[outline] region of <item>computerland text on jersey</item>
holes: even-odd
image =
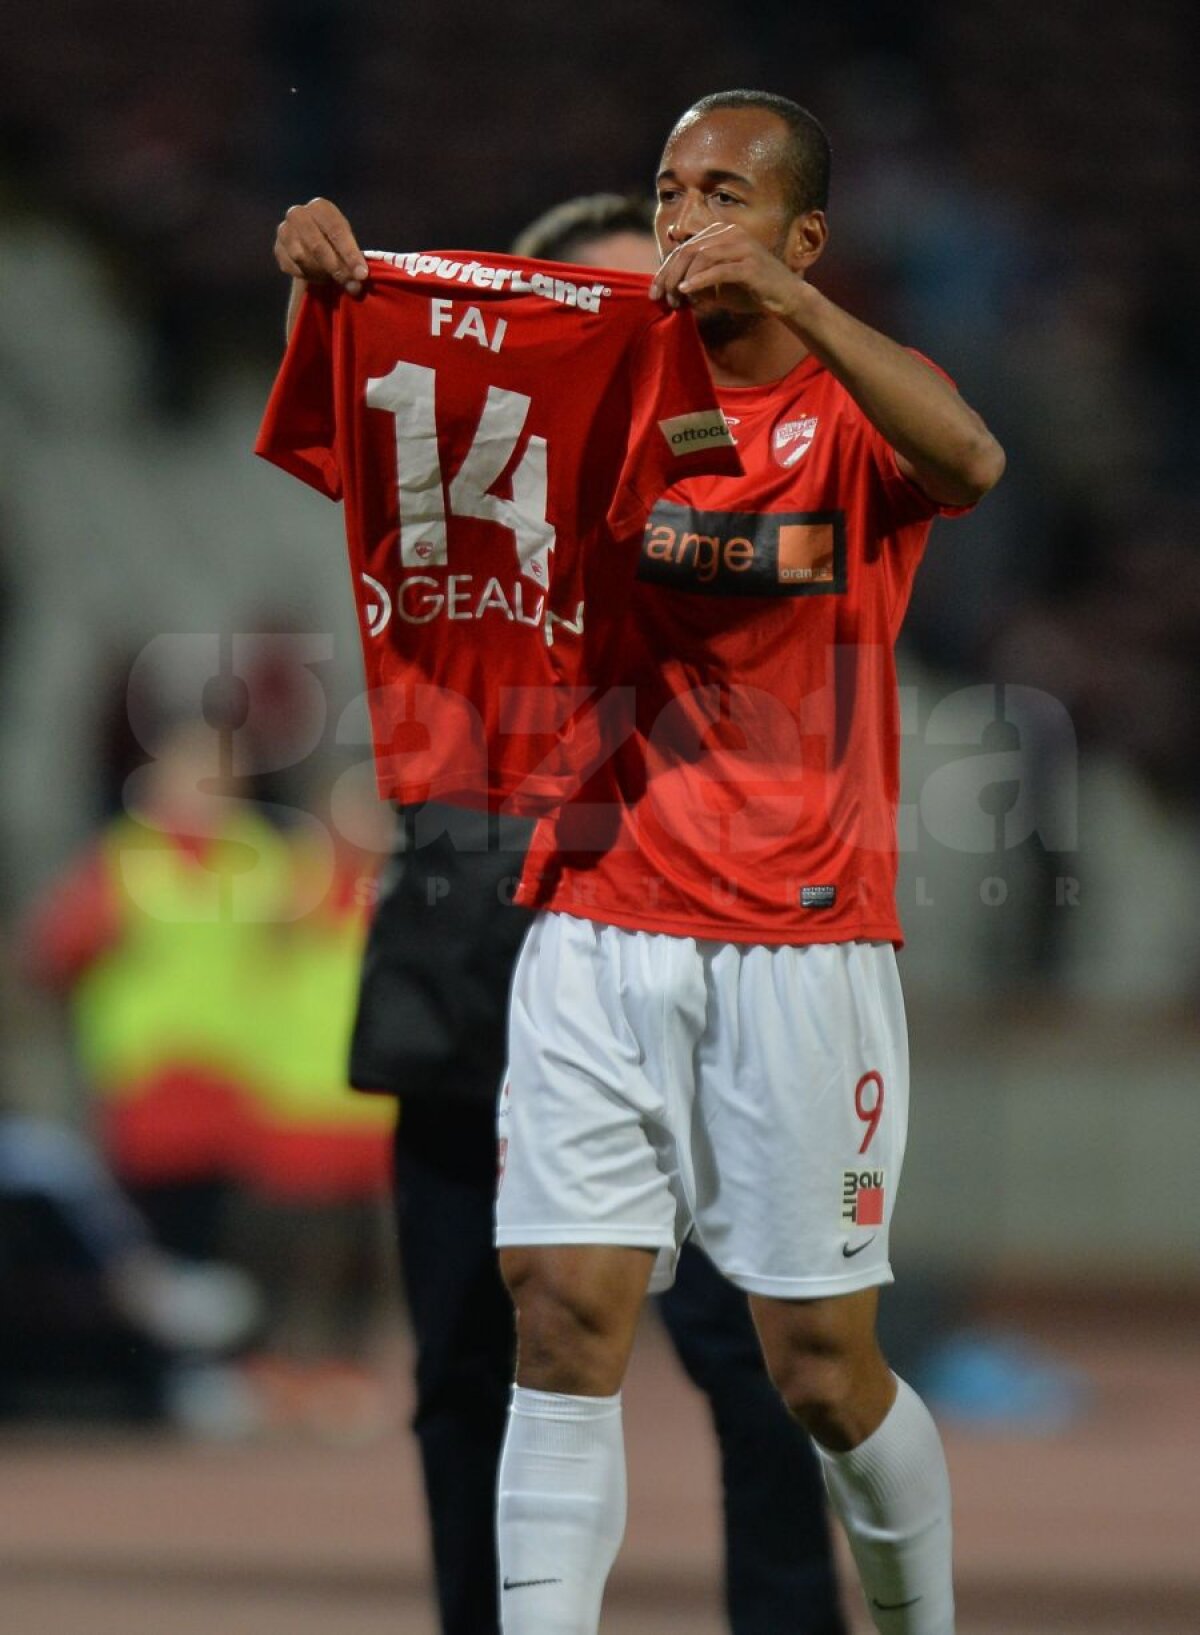
[[[435,277],[446,283],[456,283],[513,294],[532,294],[565,306],[598,313],[603,298],[612,294],[611,288],[601,283],[578,284],[564,278],[539,272],[527,274],[518,267],[498,267],[475,260],[465,261],[418,252],[401,253],[369,250],[368,257],[386,262],[413,277]]]

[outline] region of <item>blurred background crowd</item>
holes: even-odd
[[[390,1276],[379,1226],[391,1108],[343,1092],[342,1071],[358,951],[389,826],[373,794],[358,645],[335,510],[251,458],[250,447],[282,345],[284,290],[269,249],[287,204],[324,193],[377,248],[498,248],[555,199],[599,189],[647,190],[665,129],[694,96],[743,83],[793,95],[823,118],[835,145],[831,251],[817,281],[851,310],[945,365],[1009,450],[1008,477],[977,516],[934,535],[901,651],[906,755],[900,900],[922,1120],[905,1207],[917,1269],[956,1289],[985,1270],[1101,1286],[1195,1286],[1178,1208],[1196,1211],[1184,1156],[1196,1134],[1194,1006],[1200,990],[1200,490],[1194,384],[1200,359],[1196,45],[1186,0],[1144,0],[1098,21],[1085,0],[839,0],[486,6],[453,0],[214,0],[199,9],[138,0],[43,0],[0,24],[0,672],[3,678],[1,1192],[0,1411],[80,1397],[80,1346],[52,1352],[66,1314],[96,1336],[85,1283],[116,1325],[122,1411],[236,1423],[211,1358],[256,1357],[276,1410],[357,1432],[384,1412],[360,1375]],[[53,1245],[53,1287],[30,1258],[46,1237],[47,1190],[72,1251]],[[972,1202],[953,1251],[937,1238],[948,1190]],[[45,1328],[29,1356],[12,1336]]]

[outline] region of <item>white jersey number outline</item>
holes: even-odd
[[[547,518],[547,442],[533,434],[512,476],[512,499],[490,492],[511,459],[524,428],[532,400],[525,395],[490,385],[471,444],[456,475],[445,490],[436,424],[436,371],[430,367],[400,360],[386,376],[368,378],[365,395],[367,404],[394,416],[401,564],[408,568],[448,566],[447,497],[451,516],[470,517],[495,523],[513,533],[519,570],[544,588],[549,581],[549,554],[555,544],[555,530]]]

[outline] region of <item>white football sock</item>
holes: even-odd
[[[906,1383],[898,1379],[898,1396],[880,1426],[855,1449],[836,1454],[816,1445],[831,1502],[845,1529],[872,1619],[880,1635],[955,1635],[951,1557],[951,1504],[949,1479],[939,1433],[925,1405]]]
[[[625,1531],[626,1483],[620,1396],[585,1397],[548,1393],[516,1386],[513,1391],[498,1481],[498,1535],[501,1619],[504,1635],[596,1635],[605,1583]]]

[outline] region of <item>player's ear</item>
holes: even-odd
[[[794,217],[788,228],[785,246],[785,262],[793,271],[804,272],[820,258],[828,240],[828,226],[825,214],[820,210],[810,210]]]

